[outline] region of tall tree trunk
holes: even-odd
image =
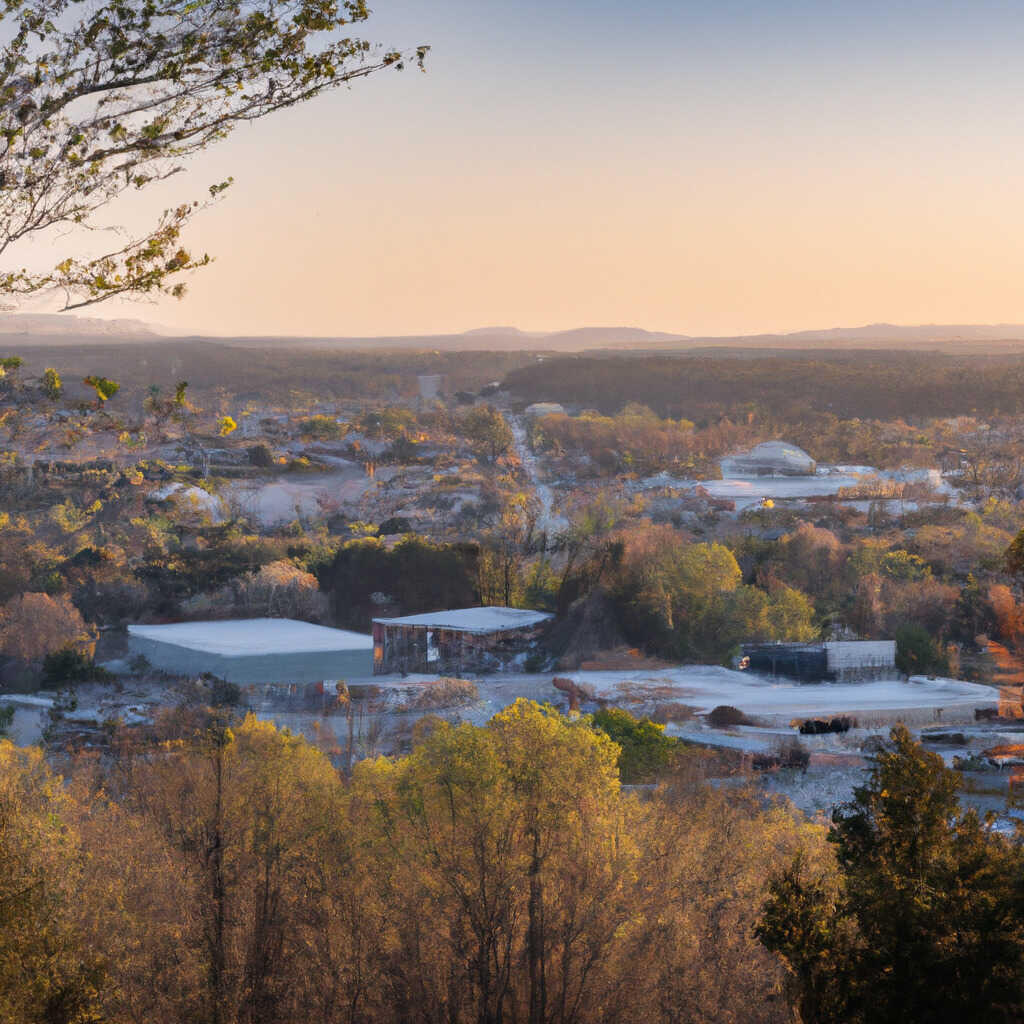
[[[540,835],[535,825],[531,828],[532,850],[529,872],[528,929],[529,999],[529,1024],[543,1024],[546,1012],[546,985],[544,957],[543,912],[543,891],[541,878]]]
[[[225,938],[226,912],[226,888],[223,859],[223,772],[224,752],[222,739],[217,739],[214,754],[215,786],[215,802],[210,857],[210,877],[214,916],[212,930],[209,968],[212,999],[211,1024],[224,1024],[226,959]]]

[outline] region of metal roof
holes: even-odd
[[[416,626],[481,634],[528,627],[553,618],[552,614],[526,609],[517,609],[502,607],[479,607],[462,609],[447,610],[395,618],[377,618],[372,621],[386,625]]]

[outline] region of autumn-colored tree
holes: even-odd
[[[981,567],[992,569],[1000,567],[1007,549],[1014,536],[1001,525],[998,510],[994,511],[984,518],[973,511],[966,514],[962,523],[955,525],[924,524],[916,533],[913,540],[913,549],[940,573],[962,575]]]
[[[293,618],[309,621],[319,621],[327,614],[327,599],[320,591],[316,577],[286,560],[278,560],[265,565],[256,572],[240,578],[233,585],[237,605],[242,614],[259,616]]]
[[[76,927],[83,887],[82,855],[73,800],[47,766],[40,747],[21,749],[0,738],[0,974],[0,1018],[6,1021],[87,1024],[101,1019],[100,998],[108,983],[101,951],[89,945],[84,932]]]
[[[202,1018],[214,1024],[249,1023],[322,1018],[308,932],[303,925],[316,910],[318,868],[340,824],[339,779],[324,756],[303,740],[250,717],[234,729],[220,724],[169,749],[163,756],[136,764],[131,777],[130,805],[155,824],[180,859],[188,882],[177,909],[181,926],[200,940]]]
[[[0,652],[28,663],[39,663],[49,654],[71,647],[90,655],[96,640],[67,595],[50,596],[42,593],[26,593],[10,599],[0,610]]]
[[[634,1019],[635,1004],[617,981],[622,963],[614,954],[635,922],[630,910],[631,878],[639,853],[624,830],[629,806],[620,804],[615,745],[580,719],[574,721],[521,700],[495,717],[486,729],[440,725],[410,758],[400,763],[377,762],[358,767],[353,785],[357,811],[376,836],[373,859],[386,890],[393,937],[386,942],[388,989],[394,1002],[388,1019],[420,1018],[494,1022],[511,1016],[531,1022]]]
[[[630,962],[643,971],[644,1012],[638,1019],[681,1020],[710,1024],[726,1021],[746,1024],[791,1021],[790,1009],[780,997],[785,982],[778,961],[759,945],[754,930],[773,870],[803,850],[811,869],[828,879],[835,876],[834,860],[824,840],[824,829],[779,806],[766,808],[757,792],[711,788],[685,773],[665,786],[641,822],[639,836],[647,871],[652,920],[639,934]]]
[[[645,1020],[783,1024],[782,965],[754,940],[753,928],[772,867],[802,850],[817,876],[829,877],[822,830],[741,790],[713,790],[688,771],[642,801],[621,792],[616,764],[621,749],[584,717],[569,718],[521,699],[482,727],[424,721],[410,757],[361,761],[347,787],[320,752],[301,738],[251,718],[232,725],[210,709],[168,710],[131,740],[124,729],[111,757],[79,759],[70,785],[51,776],[39,753],[0,744],[0,922],[0,1012],[5,1019],[79,1024],[193,1020],[209,1024],[272,1024],[314,1019],[329,1024],[401,1024],[412,1019],[471,1024],[512,1019],[559,1024]]]
[[[770,600],[764,612],[764,628],[767,639],[794,642],[807,642],[815,639],[818,635],[819,631],[814,622],[814,607],[806,595],[791,587],[783,586],[774,588],[770,591]]]
[[[511,448],[514,438],[510,427],[500,412],[491,405],[476,405],[462,417],[461,430],[483,457],[492,462]]]
[[[948,632],[955,614],[959,593],[956,587],[938,580],[929,575],[917,581],[882,580],[880,598],[884,610],[882,618],[882,634],[892,636],[900,626],[912,624],[923,629],[938,639]]]
[[[996,626],[998,639],[1009,646],[1019,648],[1024,642],[1024,606],[1018,603],[1009,587],[1003,584],[994,584],[989,587],[987,594],[987,601]]]
[[[627,536],[622,566],[614,591],[627,638],[654,651],[686,660],[720,662],[727,660],[741,642],[760,640],[808,640],[817,635],[813,606],[804,594],[776,582],[771,593],[743,583],[741,571],[733,553],[722,544],[689,544],[668,526],[636,530]]]
[[[781,539],[769,563],[770,571],[787,584],[798,589],[827,604],[833,602],[844,590],[843,569],[848,551],[834,532],[802,522],[794,531]]]
[[[627,504],[614,500],[602,493],[595,495],[584,491],[571,494],[562,507],[568,526],[553,539],[552,547],[563,557],[558,585],[557,608],[563,615],[572,602],[604,584],[607,577],[618,565],[625,547],[623,540],[615,535],[627,512]]]

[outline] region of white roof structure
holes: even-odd
[[[163,625],[128,625],[129,634],[195,650],[222,655],[250,655],[280,653],[299,653],[344,650],[372,650],[372,640],[370,636],[289,619],[271,618],[186,622]]]
[[[525,410],[524,414],[528,417],[540,417],[554,414],[565,415],[566,411],[564,407],[559,403],[555,402],[537,402],[528,406]]]
[[[372,674],[373,641],[371,636],[288,619],[259,618],[261,619],[186,622],[163,625],[129,625],[129,646],[134,653],[143,655],[157,668],[179,674],[208,672],[233,682],[311,682]]]
[[[795,445],[782,441],[768,441],[758,445],[748,452],[727,457],[721,460],[722,477],[753,475],[813,475],[816,470],[816,463],[807,453]]]
[[[503,607],[477,607],[420,614],[396,618],[379,618],[372,621],[385,625],[408,626],[418,626],[430,629],[442,629],[479,634],[484,634],[530,627],[554,617],[550,613]]]

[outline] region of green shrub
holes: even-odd
[[[42,668],[42,677],[45,685],[60,686],[89,681],[107,681],[112,678],[110,673],[95,664],[91,657],[72,647],[66,647],[45,656]]]
[[[603,732],[621,748],[618,764],[621,781],[628,784],[651,781],[670,767],[678,755],[681,745],[678,740],[665,735],[665,726],[653,722],[648,718],[638,719],[625,710],[617,708],[605,708],[592,715],[593,726]]]
[[[899,628],[895,635],[897,647],[895,662],[899,671],[909,676],[918,674],[929,675],[948,675],[950,668],[948,658],[940,646],[922,626],[909,624]]]
[[[318,414],[299,422],[299,430],[302,435],[318,440],[340,440],[347,432],[347,426],[338,422],[334,417]]]

